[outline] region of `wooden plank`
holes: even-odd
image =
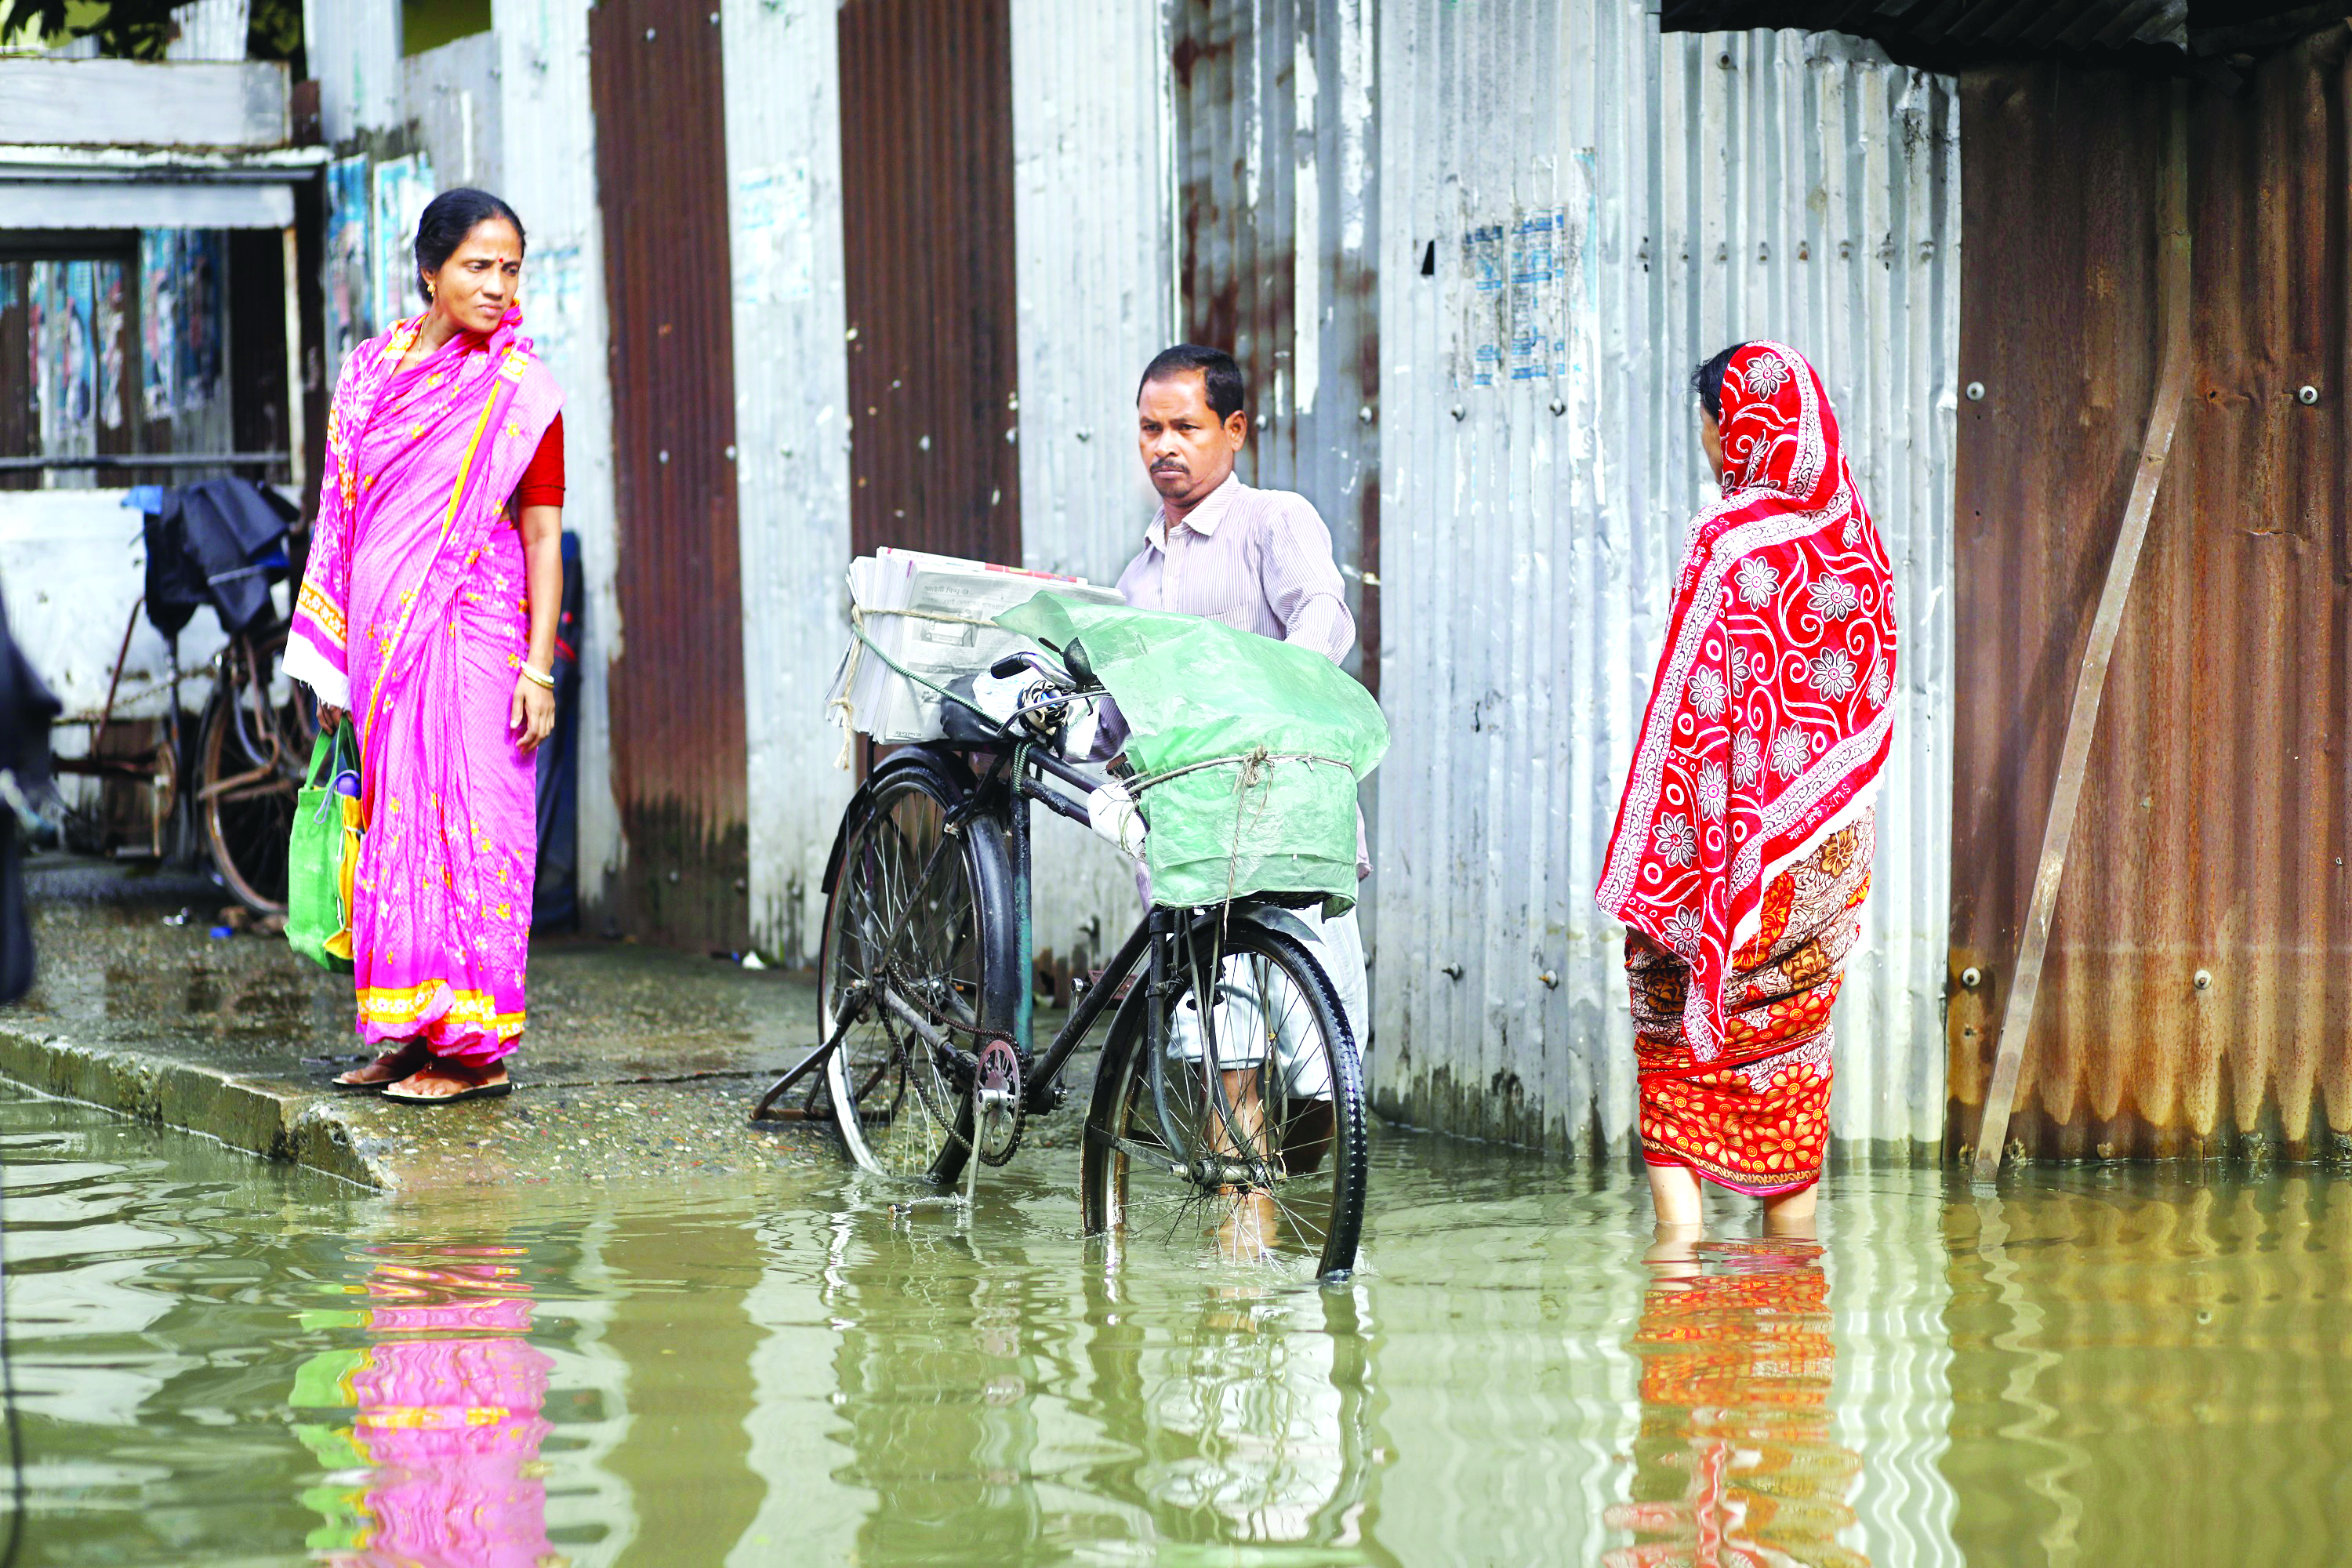
[[[186,147],[255,149],[284,146],[291,136],[290,89],[287,65],[278,61],[181,62],[0,58],[0,143],[48,146]]]
[[[2112,656],[2155,502],[2162,482],[2190,374],[2190,241],[2188,208],[2188,114],[2184,87],[2176,87],[2169,120],[2165,181],[2159,209],[2158,310],[2164,331],[2161,368],[2138,466],[2077,679],[2013,981],[2008,994],[1993,1070],[1976,1141],[1972,1174],[1979,1183],[1993,1180],[2000,1164],[2047,948]]]

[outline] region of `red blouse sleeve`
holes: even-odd
[[[537,505],[562,506],[565,487],[562,418],[559,412],[550,425],[513,492],[512,503],[518,512],[524,508]]]

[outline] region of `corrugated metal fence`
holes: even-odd
[[[1689,519],[1703,496],[1688,370],[1725,342],[1769,334],[1815,357],[1843,421],[1855,469],[1896,565],[1906,695],[1882,803],[1875,886],[1841,1008],[1836,1131],[1843,1140],[1934,1143],[1945,1099],[1941,1024],[1949,806],[1949,552],[1958,257],[1957,108],[1950,80],[1888,65],[1874,47],[1825,34],[1659,35],[1640,0],[1524,0],[1471,9],[1410,0],[1380,12],[1382,698],[1397,738],[1380,781],[1375,1090],[1382,1109],[1415,1121],[1565,1151],[1622,1150],[1632,1135],[1634,1076],[1618,935],[1591,902]]]
[[[1366,650],[1378,648],[1378,589],[1365,590],[1359,568],[1377,555],[1379,539],[1377,259],[1380,174],[1370,155],[1377,137],[1373,5],[1368,0],[1171,0],[1167,7],[1178,191],[1181,328],[1189,340],[1231,349],[1252,382],[1255,430],[1239,468],[1246,482],[1305,493],[1329,524]],[[1351,658],[1348,664],[1378,692],[1377,656]]]
[[[2010,1142],[2044,1159],[2245,1155],[2342,1159],[2352,1152],[2352,878],[2344,866],[2352,805],[2343,740],[2352,704],[2352,353],[2344,312],[2352,264],[2342,151],[2352,135],[2352,42],[2338,25],[2255,67],[2243,91],[2187,89],[2193,376],[2121,625],[2020,1080]],[[1969,569],[1956,582],[1956,619],[1966,630],[1955,771],[1958,786],[1951,970],[1981,977],[1952,994],[1952,1143],[1974,1142],[2038,859],[2072,688],[2144,440],[2160,357],[2154,275],[2168,82],[2043,63],[1969,73],[1963,91],[1972,163],[1965,374],[1984,395],[1965,404],[1960,502]]]

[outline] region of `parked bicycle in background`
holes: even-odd
[[[68,841],[128,858],[202,856],[235,899],[258,915],[283,913],[287,890],[286,852],[301,773],[317,731],[317,715],[306,691],[281,673],[287,628],[272,589],[290,574],[293,509],[264,486],[233,479],[133,493],[145,509],[145,589],[126,619],[103,702],[94,712],[68,717],[90,734],[84,754],[58,760],[58,772],[100,779],[98,801],[68,819]],[[196,615],[210,610],[227,639],[210,661],[211,692],[192,725],[182,707],[182,681],[193,674],[178,665],[178,638]],[[164,637],[169,652],[166,674],[142,689],[124,690],[123,675],[142,616]],[[121,713],[159,694],[164,697],[160,721],[129,721]]]

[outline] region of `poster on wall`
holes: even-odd
[[[142,230],[140,237],[141,345],[142,400],[146,417],[152,421],[170,420],[177,413],[176,375],[178,359],[175,346],[179,304],[178,276],[179,230]]]
[[[94,263],[84,261],[36,263],[32,268],[30,324],[39,414],[40,451],[54,456],[94,454],[96,448],[97,372]]]
[[[430,161],[421,153],[379,163],[373,170],[373,242],[374,250],[373,300],[384,326],[417,311],[422,302],[413,259],[413,238],[420,216],[435,194]]]
[[[327,205],[324,285],[330,385],[339,379],[343,361],[373,330],[371,282],[370,224],[372,205],[368,157],[356,155],[332,163],[327,170]]]
[[[174,420],[207,407],[222,395],[226,361],[226,246],[223,232],[213,230],[151,229],[140,231],[139,251],[141,329],[139,384],[145,415],[151,420]]]
[[[209,405],[219,393],[223,363],[226,292],[226,245],[223,234],[211,230],[176,230],[179,241],[178,396],[181,412]]]
[[[122,429],[129,411],[124,381],[123,331],[125,294],[125,268],[119,261],[97,264],[94,329],[96,342],[99,419],[106,430]]]

